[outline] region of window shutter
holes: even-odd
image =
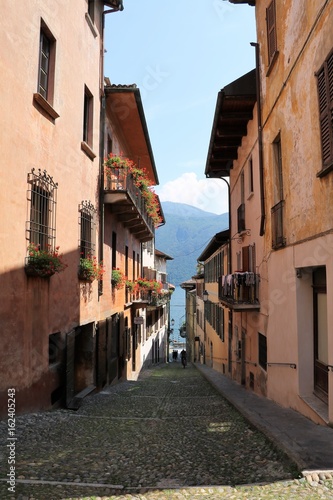
[[[332,163],[333,157],[333,52],[324,64],[324,65],[317,75],[317,80],[319,104],[320,122],[320,127],[322,150],[322,154],[323,168],[327,167]]]
[[[246,247],[242,247],[242,268],[243,272],[246,272],[250,270],[249,267],[249,246],[244,246]]]
[[[276,26],[275,1],[275,0],[272,1],[266,10],[267,35],[268,47],[268,60],[269,64],[270,64],[277,50]]]

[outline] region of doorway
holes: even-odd
[[[317,396],[326,403],[328,403],[328,339],[327,316],[327,303],[326,280],[326,267],[319,267],[313,273],[313,292],[314,314],[314,391]]]

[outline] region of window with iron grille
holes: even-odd
[[[266,16],[267,34],[268,56],[268,65],[270,66],[278,52],[277,49],[277,44],[276,21],[276,11],[275,0],[272,0],[266,10]]]
[[[95,251],[95,220],[96,210],[90,201],[83,201],[79,206],[79,224],[80,228],[79,245],[81,258],[86,258],[93,255]]]
[[[56,225],[56,196],[58,184],[54,182],[53,178],[44,170],[38,169],[38,172],[33,168],[29,174],[27,179],[28,185],[27,197],[28,203],[28,215],[26,225],[26,237],[29,243],[40,247],[40,250],[55,249]]]
[[[317,175],[322,175],[333,169],[333,51],[332,51],[317,74],[317,81],[319,104],[321,141],[322,149],[322,171]]]

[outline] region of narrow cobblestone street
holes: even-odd
[[[0,498],[26,500],[89,499],[201,499],[333,499],[332,479],[322,478],[316,488],[300,477],[293,463],[273,446],[263,435],[249,425],[243,418],[204,378],[195,367],[189,366],[184,370],[178,362],[144,372],[138,381],[121,383],[87,398],[77,412],[62,410],[16,417],[16,495],[9,494],[6,479],[8,468],[6,455],[7,421],[0,422],[1,456]]]

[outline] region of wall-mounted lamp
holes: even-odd
[[[203,301],[206,302],[208,301],[208,298],[209,294],[207,290],[206,289],[203,293]]]

